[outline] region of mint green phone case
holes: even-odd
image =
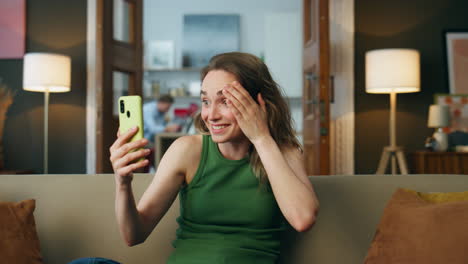
[[[142,104],[142,100],[140,96],[123,96],[119,98],[119,113],[120,133],[121,135],[126,133],[129,129],[133,127],[138,126],[139,128],[138,132],[131,138],[130,142],[138,140],[143,138],[143,123]]]

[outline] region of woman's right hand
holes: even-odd
[[[116,179],[116,183],[121,184],[130,184],[133,178],[133,172],[138,169],[142,168],[148,165],[149,163],[148,159],[139,160],[140,158],[144,158],[150,153],[149,149],[142,148],[148,144],[148,140],[144,138],[133,142],[128,141],[138,132],[138,127],[134,127],[123,134],[120,134],[120,128],[117,134],[117,139],[110,148],[110,159]],[[138,148],[140,150],[133,151]],[[134,162],[136,160],[140,161]]]

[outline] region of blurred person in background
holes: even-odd
[[[174,102],[174,98],[169,95],[162,95],[157,100],[146,103],[143,105],[144,127],[144,137],[154,145],[155,141],[155,135],[165,132],[177,132],[181,129],[180,125],[176,124],[168,124],[169,119],[168,114],[169,110]]]

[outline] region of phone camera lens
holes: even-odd
[[[130,111],[127,111],[127,117],[130,118]]]
[[[122,100],[120,100],[120,112],[122,113],[126,112],[125,111],[124,101]]]

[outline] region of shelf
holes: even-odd
[[[188,95],[190,96],[174,96],[175,99],[200,99],[200,96],[194,96]]]
[[[177,99],[181,99],[186,100],[184,99],[191,100],[200,99],[200,96],[173,96],[173,98],[177,100]],[[144,99],[144,101],[156,100],[155,99],[154,97],[146,96],[142,99]]]
[[[185,68],[173,68],[161,69],[145,68],[144,71],[147,72],[199,72],[203,69],[202,68],[196,67],[189,67]]]

